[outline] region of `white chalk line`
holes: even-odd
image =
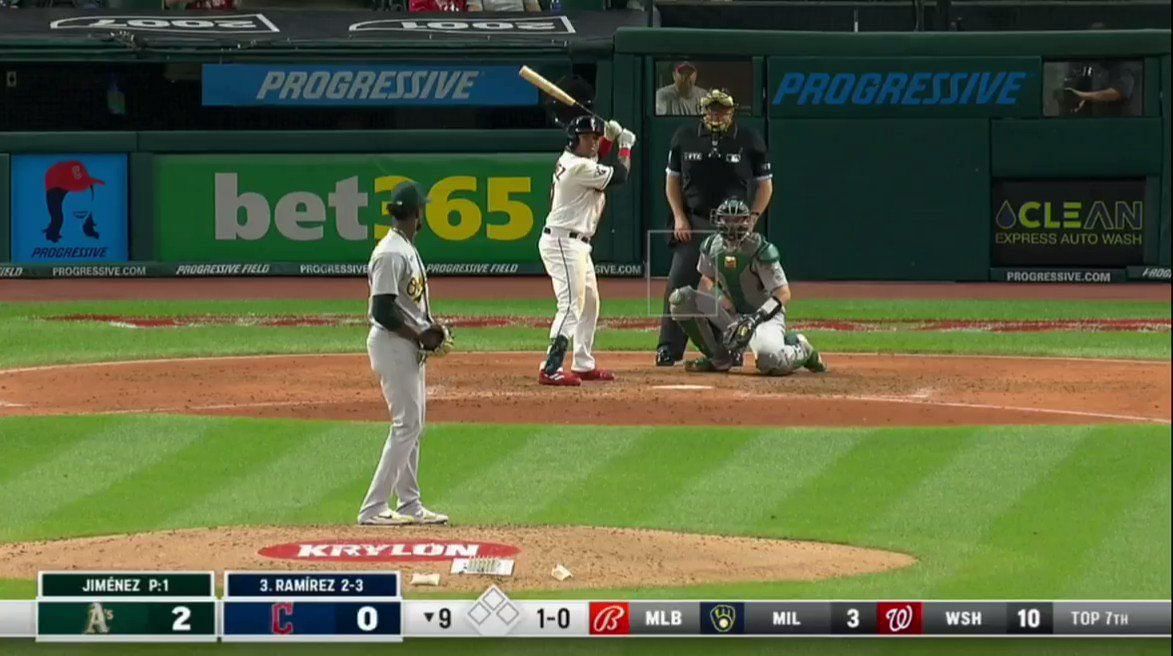
[[[1168,419],[1136,415],[1031,407],[932,400],[913,395],[907,396],[857,395],[826,394],[817,396],[809,395],[752,392],[743,395],[749,397],[760,397],[764,396],[795,399],[824,399],[934,406],[990,410],[1012,411],[1031,413],[1064,415],[1093,418],[1112,419],[1168,425],[1172,423]]]
[[[28,407],[24,404],[4,401],[0,399],[0,407],[17,408]]]
[[[803,400],[832,400],[886,403],[1019,412],[1070,416],[1169,425],[1171,420],[1137,415],[1044,408],[931,400],[913,395],[907,396],[852,395],[832,394],[813,395],[753,392],[739,390],[730,390],[737,396],[752,398],[770,397]],[[174,407],[160,407],[93,411],[85,414],[119,415],[138,414],[157,414],[180,413],[205,410],[231,410],[253,408],[285,407],[303,405],[319,406],[349,404],[353,401],[282,401],[214,404]],[[469,394],[452,394],[429,398],[433,400],[451,400],[476,397],[485,395],[474,392]],[[703,386],[678,386],[674,387],[660,387],[660,389],[714,389]]]
[[[365,356],[365,351],[317,353],[295,353],[161,358],[83,363],[70,363],[7,369],[0,369],[0,376],[4,375],[56,370],[75,367],[101,367],[130,366],[147,364],[221,361],[285,358],[320,358]],[[934,358],[951,359],[998,359],[1032,361],[1056,361],[1173,366],[1173,362],[1162,360],[1148,360],[1074,357],[1068,356],[1031,356],[963,354],[905,353],[873,352],[824,352],[825,355],[836,357]],[[482,356],[521,355],[541,357],[545,352],[525,350],[500,350],[496,351],[457,351],[460,356]],[[603,351],[598,353],[604,355],[623,355],[643,352],[637,351]]]

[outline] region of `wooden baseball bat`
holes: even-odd
[[[535,71],[527,66],[522,66],[519,71],[519,76],[527,81],[559,102],[571,107],[577,107],[587,112],[591,115],[597,118],[602,118],[571,96],[563,90]]]

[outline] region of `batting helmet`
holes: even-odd
[[[713,213],[714,222],[720,235],[728,246],[732,248],[740,244],[749,234],[752,229],[753,221],[750,208],[744,201],[738,198],[731,198],[724,201]]]
[[[579,140],[579,136],[583,134],[592,134],[603,135],[605,132],[605,123],[601,118],[591,115],[584,115],[573,118],[566,127],[567,141],[567,148],[572,150],[577,147]]]

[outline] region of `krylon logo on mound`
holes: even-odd
[[[413,540],[409,541],[387,542],[318,541],[280,544],[259,549],[258,555],[275,559],[320,562],[407,562],[451,560],[457,558],[507,558],[515,556],[522,551],[518,547],[497,543],[442,540]]]
[[[215,16],[132,16],[102,15],[82,16],[55,20],[50,23],[51,30],[84,30],[223,35],[246,34],[275,34],[280,32],[279,28],[262,14],[235,14]]]
[[[576,31],[570,19],[565,16],[550,16],[548,17],[532,17],[506,18],[487,20],[463,20],[445,19],[441,20],[393,19],[366,21],[350,25],[349,32],[367,32],[390,31],[402,32],[487,35],[497,34],[515,36],[546,36],[554,34],[570,35]]]

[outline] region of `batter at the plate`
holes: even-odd
[[[615,121],[606,122],[594,115],[582,115],[571,120],[567,127],[568,144],[555,165],[552,189],[552,208],[546,220],[539,243],[539,250],[546,271],[551,279],[557,303],[557,312],[552,323],[546,359],[539,372],[539,384],[559,386],[579,386],[583,380],[614,381],[614,374],[597,367],[592,353],[599,308],[599,297],[591,244],[605,205],[605,191],[624,183],[629,175],[631,164],[631,149],[636,139],[634,133],[624,129]],[[603,165],[598,160],[600,155],[605,156],[616,139],[618,145],[617,166]],[[573,365],[569,373],[562,368],[572,339],[574,344]]]

